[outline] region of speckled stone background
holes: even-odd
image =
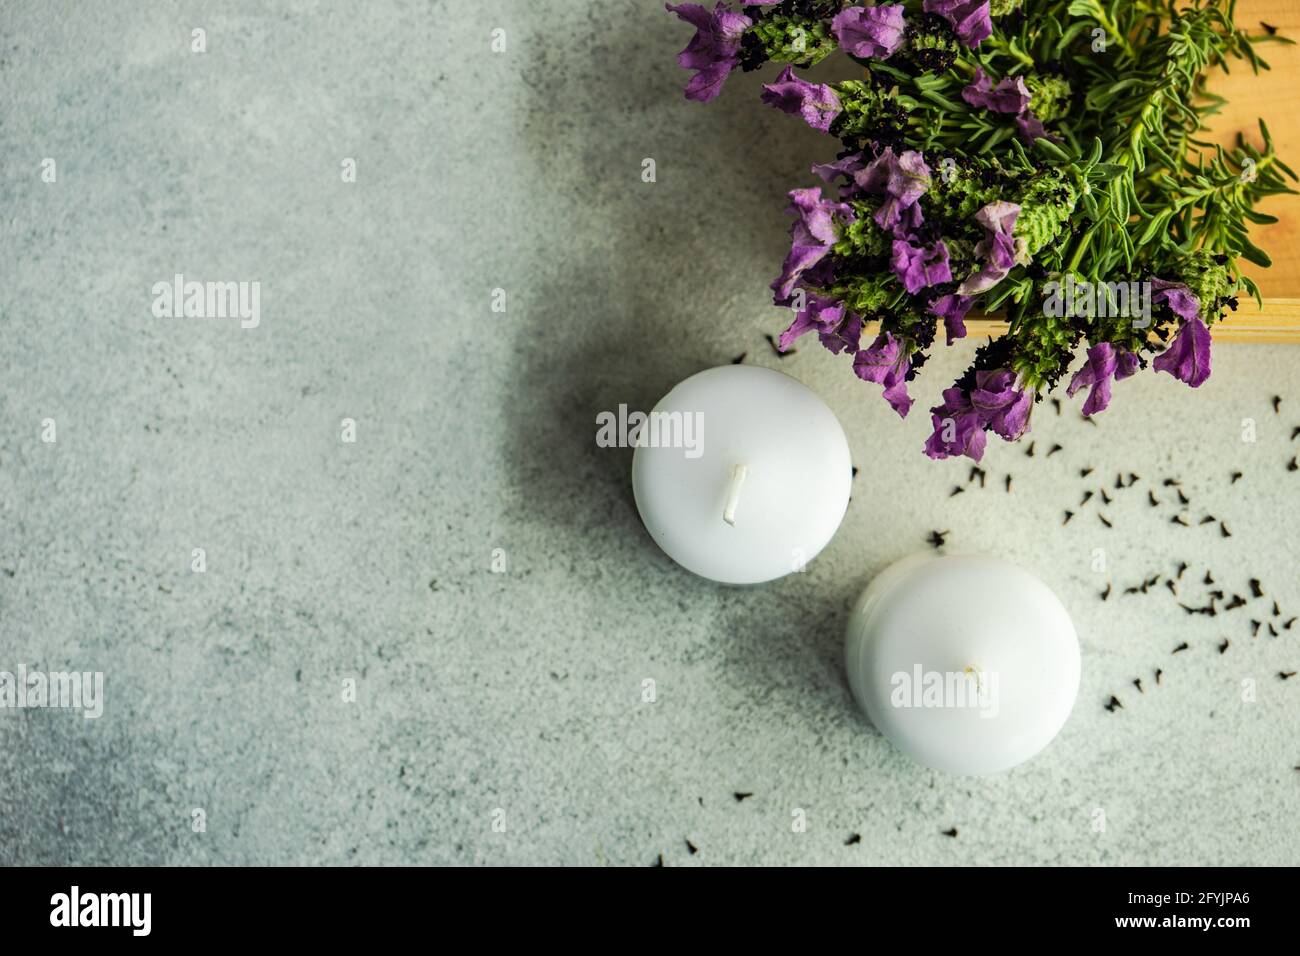
[[[1300,473],[1287,471],[1300,418],[1300,349],[1222,345],[1211,381],[1196,394],[1164,375],[1126,381],[1098,427],[1045,403],[1035,413],[1036,452],[992,444],[982,489],[963,463],[924,460],[925,415],[901,423],[844,362],[809,345],[779,361],[763,339],[782,325],[765,292],[787,242],[783,195],[831,153],[829,141],[756,102],[759,76],[738,76],[710,107],[684,102],[674,57],[690,33],[653,2],[31,2],[0,7],[0,330],[0,668],[103,670],[107,701],[100,720],[48,709],[0,712],[0,863],[95,863],[848,864],[1292,864],[1300,862],[1300,677],[1300,631],[1279,624],[1300,611]],[[904,759],[853,710],[839,658],[847,607],[873,572],[924,545],[931,530],[949,530],[949,549],[1000,553],[1038,571],[1059,593],[1079,625],[1085,671],[1074,717],[1042,757],[1006,775],[976,781],[934,774]],[[595,414],[624,402],[644,409],[680,378],[743,353],[817,388],[844,422],[860,472],[843,529],[807,572],[752,590],[715,586],[679,570],[648,541],[631,503],[628,452],[595,447]],[[261,324],[153,317],[151,286],[180,272],[197,279],[261,281]],[[1183,562],[1182,601],[1202,604],[1207,567],[1230,596],[1258,576],[1268,597],[1216,617],[1185,614],[1162,582]],[[914,390],[921,412],[971,357],[965,346],[938,357]],[[1082,493],[1102,486],[1113,496],[1108,531]],[[339,441],[342,418],[358,422],[355,445]],[[1181,509],[1164,478],[1178,478],[1191,504]],[[207,30],[208,52],[190,52],[193,28]],[[207,572],[191,572],[192,548],[206,549]],[[57,160],[57,183],[41,181],[43,158]],[[658,701],[641,703],[643,679],[657,681]],[[657,161],[657,183],[640,179],[645,157]],[[506,289],[507,312],[490,310],[494,288]],[[342,182],[343,159],[357,160],[357,182]],[[57,421],[57,443],[40,440],[45,418]],[[506,52],[490,51],[493,29],[505,30]],[[1157,573],[1147,595],[1121,593]],[[1142,477],[1115,492],[1117,471]]]

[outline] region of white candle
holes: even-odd
[[[860,598],[849,620],[845,660],[853,694],[874,725],[902,751],[928,767],[960,774],[985,775],[1009,769],[1037,755],[1056,735],[1071,713],[1080,681],[1080,654],[1075,629],[1063,605],[1046,584],[1029,572],[994,558],[916,556],[896,563],[872,581]]]
[[[656,543],[673,559],[692,572],[725,584],[762,583],[801,569],[830,541],[845,513],[851,489],[851,458],[845,434],[834,414],[816,394],[784,373],[756,366],[732,365],[706,370],[683,381],[660,400],[639,432],[632,470],[634,495],[642,520]]]

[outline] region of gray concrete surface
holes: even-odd
[[[778,363],[762,337],[782,327],[765,294],[787,239],[783,197],[829,149],[826,140],[756,103],[758,76],[737,77],[711,106],[684,102],[674,56],[689,32],[653,2],[47,3],[24,1],[0,7],[0,330],[0,668],[103,671],[106,701],[100,720],[52,709],[0,712],[0,863],[181,864],[752,864],[1276,864],[1300,862],[1300,678],[1300,629],[1251,638],[1248,619],[1300,613],[1298,474],[1286,471],[1300,414],[1300,350],[1223,345],[1211,381],[1196,394],[1162,375],[1124,382],[1099,428],[1039,407],[1036,454],[993,445],[986,486],[949,498],[968,466],[923,459],[924,408],[970,358],[966,347],[934,360],[905,425],[840,360],[809,347]],[[945,529],[952,549],[998,552],[1037,570],[1060,594],[1079,624],[1085,673],[1074,717],[1044,756],[1010,774],[980,781],[943,777],[908,762],[854,712],[838,656],[848,606],[868,577]],[[644,535],[630,500],[628,453],[594,446],[595,414],[624,402],[644,409],[679,378],[742,353],[813,385],[842,416],[861,472],[843,529],[807,572],[755,590],[717,587],[678,570]],[[261,282],[261,324],[152,316],[152,286],[180,272],[193,279]],[[1257,575],[1269,598],[1219,618],[1186,615],[1163,586],[1125,598],[1122,588],[1187,561],[1183,597],[1199,602],[1207,567],[1231,594]],[[1108,509],[1113,531],[1077,499],[1121,470],[1143,476]],[[1173,526],[1164,477],[1181,478],[1194,520],[1210,512],[1232,528]],[[207,30],[207,53],[189,51],[194,27]],[[1258,442],[1241,441],[1242,418],[1257,420]],[[340,441],[341,419],[356,420],[356,443]],[[643,679],[657,681],[658,701],[641,703]],[[640,180],[645,157],[656,159],[658,182]],[[41,181],[44,158],[57,160],[57,182]],[[506,289],[506,313],[490,310],[494,288]],[[357,182],[342,182],[343,159],[356,159]],[[506,52],[490,51],[493,29],[505,29]],[[205,549],[206,572],[191,571],[193,548]]]

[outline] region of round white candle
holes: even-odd
[[[674,560],[692,572],[726,584],[751,584],[771,580],[800,569],[830,541],[845,513],[851,489],[852,465],[847,440],[835,415],[815,393],[784,373],[756,366],[732,365],[705,370],[678,384],[655,406],[638,436],[632,467],[633,489],[640,516],[654,540]],[[666,433],[692,435],[695,447],[681,447],[681,442],[663,441]]]
[[[1035,756],[1056,736],[1072,710],[1080,681],[1080,653],[1074,626],[1059,599],[1036,575],[994,558],[917,556],[896,563],[870,583],[850,616],[846,645],[847,671],[853,694],[874,725],[902,751],[928,767],[960,774],[985,775],[1009,769]]]

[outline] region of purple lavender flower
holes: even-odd
[[[1211,336],[1206,326],[1197,314],[1183,322],[1176,336],[1166,351],[1154,360],[1153,365],[1157,371],[1165,371],[1194,388],[1200,386],[1209,378],[1211,371]]]
[[[937,298],[929,303],[929,312],[944,320],[946,335],[946,344],[950,346],[954,340],[966,337],[965,317],[974,303],[974,297],[952,294]]]
[[[886,59],[896,51],[903,41],[905,26],[903,14],[905,8],[900,4],[865,7],[850,7],[841,11],[832,20],[832,31],[841,48],[851,55],[856,57]]]
[[[981,460],[986,446],[986,436],[980,414],[971,403],[970,398],[962,388],[954,386],[942,392],[943,404],[930,408],[933,432],[924,446],[925,453],[932,459],[943,459],[953,456],[966,456],[977,462]]]
[[[811,167],[811,171],[827,183],[831,182],[837,175],[845,177],[852,181],[856,173],[863,168],[862,157],[861,153],[854,153],[827,164],[816,164]]]
[[[940,239],[928,247],[918,247],[906,240],[894,239],[892,245],[891,267],[910,295],[928,286],[950,281],[949,253],[945,243]]]
[[[1031,110],[1027,109],[1015,118],[1019,134],[1022,140],[1031,146],[1037,138],[1043,138],[1053,142],[1059,142],[1059,138],[1054,136],[1047,131],[1044,125]]]
[[[764,84],[761,101],[775,107],[788,114],[799,114],[812,128],[825,132],[829,131],[832,122],[841,110],[839,98],[829,85],[809,83],[797,77],[788,64],[773,84]]]
[[[861,317],[849,312],[842,320],[832,327],[819,332],[819,338],[822,345],[834,354],[839,354],[845,351],[854,352],[858,351],[863,323]]]
[[[863,380],[884,386],[883,397],[901,417],[906,417],[914,400],[907,394],[906,378],[910,368],[910,359],[901,341],[887,331],[878,336],[870,347],[857,353],[854,359],[854,372]]]
[[[975,377],[975,386],[971,391],[970,399],[973,406],[979,411],[984,425],[1008,441],[1016,441],[1027,430],[1033,403],[1033,392],[1016,388],[1016,374],[1009,370],[977,371]]]
[[[981,67],[977,67],[975,80],[962,90],[962,97],[969,104],[999,113],[1020,114],[1026,110],[1031,98],[1030,92],[1026,86],[1023,77],[1005,77],[994,86]]]
[[[922,223],[922,214],[918,199],[928,191],[931,180],[931,173],[920,152],[909,150],[897,157],[888,146],[874,161],[854,174],[855,183],[863,192],[887,197],[874,216],[877,225],[901,238],[909,235]]]
[[[985,230],[985,239],[976,245],[975,252],[983,261],[983,267],[976,273],[966,278],[956,292],[961,295],[973,296],[986,291],[997,285],[1022,257],[1023,247],[1014,238],[1014,228],[1021,209],[1020,205],[1003,201],[996,201],[985,206],[975,215],[976,220]]]
[[[717,97],[726,78],[738,64],[741,40],[744,33],[752,24],[752,20],[743,14],[730,11],[723,0],[719,0],[713,12],[696,3],[666,4],[666,9],[696,28],[696,33],[677,57],[680,67],[697,71],[684,90],[687,99],[705,103]]]
[[[1154,278],[1151,279],[1153,292],[1152,299],[1153,303],[1166,303],[1175,314],[1185,321],[1190,321],[1199,317],[1200,303],[1198,297],[1183,283]]]
[[[785,304],[802,274],[820,262],[826,255],[839,236],[833,216],[838,213],[851,222],[854,217],[849,205],[822,200],[820,187],[793,190],[789,193],[792,203],[786,210],[797,217],[792,227],[792,248],[785,260],[781,274],[772,286],[778,304]]]
[[[812,293],[808,293],[804,308],[798,312],[790,327],[779,337],[778,348],[781,352],[787,352],[796,340],[809,331],[829,332],[835,329],[844,318],[844,306],[842,302]]]
[[[1073,397],[1082,387],[1091,389],[1082,409],[1082,414],[1089,417],[1108,408],[1111,397],[1111,381],[1127,378],[1136,372],[1138,365],[1138,358],[1136,354],[1123,349],[1116,350],[1110,342],[1102,342],[1088,348],[1086,363],[1073,377],[1067,388],[1067,395]]]
[[[942,15],[953,28],[960,40],[968,46],[974,48],[991,35],[992,29],[989,0],[924,0],[923,7],[924,12]]]

